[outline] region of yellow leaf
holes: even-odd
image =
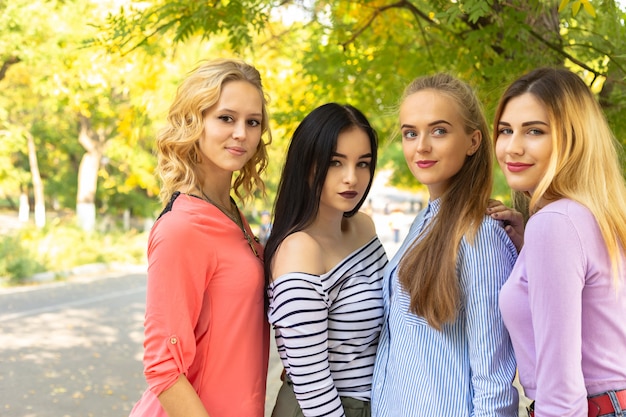
[[[567,6],[569,4],[570,0],[561,0],[561,1],[558,8],[558,12],[562,12]]]
[[[591,0],[581,0],[583,7],[588,14],[595,18],[596,17],[596,13],[594,8],[590,1]]]
[[[572,8],[572,16],[574,16],[575,17],[578,12],[579,11],[581,6],[581,2],[579,1],[577,1],[573,3]]]

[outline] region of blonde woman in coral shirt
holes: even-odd
[[[264,187],[260,175],[267,163],[266,144],[271,141],[265,99],[259,73],[254,67],[238,60],[217,60],[205,62],[189,74],[180,86],[169,111],[166,126],[157,137],[158,171],[162,181],[161,197],[166,206],[151,231],[148,247],[148,283],[145,323],[144,370],[149,387],[132,411],[131,416],[207,417],[263,417],[269,344],[269,330],[264,311],[264,282],[261,246],[256,240],[230,193],[241,199]]]

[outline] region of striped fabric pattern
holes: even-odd
[[[268,317],[275,330],[275,336],[279,354],[289,377],[292,381],[295,394],[305,416],[345,416],[339,397],[344,396],[369,401],[374,363],[383,316],[382,277],[387,258],[380,240],[375,236],[370,242],[356,250],[326,274],[320,276],[295,272],[280,276],[270,284],[268,291],[270,302]]]
[[[385,316],[375,368],[372,397],[372,415],[376,417],[441,416],[469,417],[488,416],[518,417],[518,393],[512,382],[515,374],[516,364],[509,336],[503,323],[498,306],[499,290],[509,275],[517,256],[515,248],[498,222],[486,216],[472,245],[463,238],[460,245],[457,263],[457,272],[460,280],[463,298],[461,311],[455,321],[444,325],[441,331],[435,330],[421,317],[409,312],[409,297],[398,282],[398,265],[402,256],[438,211],[440,200],[434,200],[415,220],[404,243],[386,268],[383,287],[385,303]]]

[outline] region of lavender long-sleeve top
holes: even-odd
[[[509,279],[502,288],[499,304],[513,343],[519,370],[520,381],[528,397],[535,400],[535,413],[536,417],[555,416],[587,416],[587,396],[613,389],[626,389],[626,271],[620,271],[620,286],[614,286],[609,257],[596,220],[587,208],[571,200],[562,199],[548,205],[532,216],[527,225],[525,233],[525,243]],[[626,259],[622,253],[622,263],[626,266]]]

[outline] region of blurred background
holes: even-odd
[[[160,209],[153,148],[155,133],[162,123],[178,81],[202,59],[237,56],[258,67],[270,100],[273,140],[270,150],[270,165],[264,176],[269,192],[266,198],[260,195],[244,210],[253,227],[260,227],[260,213],[271,210],[285,150],[295,126],[312,108],[329,101],[354,104],[369,117],[381,137],[377,182],[364,209],[390,217],[381,224],[391,225],[398,213],[413,214],[423,203],[423,192],[405,166],[396,133],[398,99],[405,85],[416,76],[445,70],[470,82],[478,91],[490,120],[498,98],[508,81],[539,65],[565,65],[582,76],[596,93],[621,144],[626,142],[626,37],[624,3],[612,0],[543,1],[499,0],[333,0],[237,0],[0,0],[0,285],[17,285],[38,273],[52,273],[57,280],[79,265],[144,262],[146,235]],[[507,200],[510,193],[497,166],[494,196]]]
[[[259,68],[269,100],[273,141],[270,147],[270,164],[265,174],[268,196],[259,195],[243,209],[254,229],[259,230],[264,212],[271,210],[287,144],[296,125],[312,109],[328,101],[353,104],[364,112],[378,131],[380,140],[379,163],[372,191],[363,209],[371,213],[390,257],[394,253],[427,195],[406,169],[397,135],[397,103],[404,87],[414,77],[446,70],[475,86],[490,121],[501,92],[512,79],[537,66],[564,65],[580,75],[595,92],[620,143],[626,147],[626,36],[624,2],[611,0],[333,0],[0,0],[0,415],[10,417],[125,416],[146,387],[141,365],[147,235],[160,209],[153,148],[155,133],[163,122],[178,83],[200,60],[221,57],[240,57]],[[273,348],[268,383],[268,413],[279,385],[280,365]],[[496,166],[493,196],[508,201],[510,191]]]

